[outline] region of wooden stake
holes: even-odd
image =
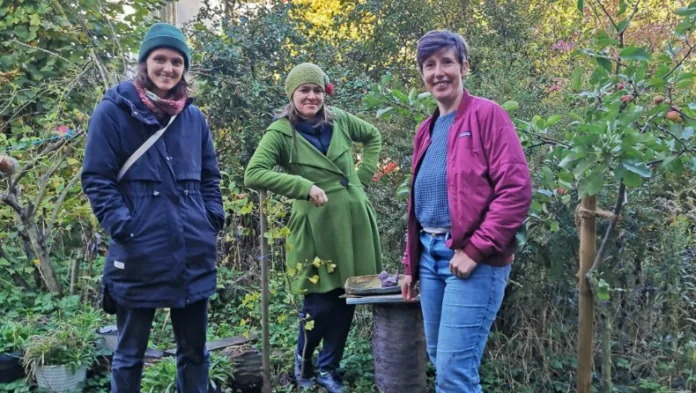
[[[69,289],[69,293],[71,296],[75,294],[76,287],[78,279],[80,262],[79,263],[80,258],[76,257],[75,257],[71,268],[70,285]]]
[[[262,343],[263,347],[262,361],[263,373],[263,393],[271,393],[270,372],[270,350],[269,327],[269,296],[268,273],[268,246],[265,234],[267,227],[266,218],[264,212],[264,207],[266,199],[266,190],[261,190],[259,196],[260,233],[262,278],[262,321],[263,339]]]
[[[592,291],[586,274],[593,264],[596,250],[596,217],[593,213],[596,209],[596,196],[585,196],[582,201],[582,208],[586,211],[580,212],[580,267],[578,275],[579,285],[579,311],[578,322],[579,326],[577,347],[578,351],[577,372],[577,383],[576,387],[578,393],[590,393],[591,388],[593,350],[593,331],[594,303]]]

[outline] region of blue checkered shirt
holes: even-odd
[[[448,132],[454,121],[456,111],[437,118],[431,134],[431,142],[420,165],[414,185],[415,216],[422,227],[441,228],[451,228],[451,220],[448,202],[446,177],[447,173],[446,163],[447,155],[447,140]]]

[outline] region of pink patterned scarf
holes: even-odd
[[[156,117],[159,120],[166,116],[174,116],[182,111],[187,101],[187,96],[185,93],[175,97],[171,97],[167,99],[159,97],[139,84],[137,81],[134,81],[134,85],[139,96],[145,105]]]

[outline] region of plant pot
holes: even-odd
[[[0,383],[9,383],[24,377],[25,375],[21,362],[22,352],[14,352],[12,353],[0,353]]]
[[[108,350],[112,353],[114,352],[118,343],[118,331],[116,326],[106,326],[96,330],[97,335],[101,338],[97,343],[97,347]]]
[[[60,365],[58,366],[44,366],[36,368],[36,380],[38,387],[47,389],[51,392],[66,392],[74,390],[86,379],[87,366],[85,365],[81,366],[73,373],[70,366]]]

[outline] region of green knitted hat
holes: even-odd
[[[146,60],[148,56],[153,50],[164,47],[176,50],[183,55],[186,70],[189,70],[190,54],[190,50],[186,42],[186,38],[182,32],[176,27],[172,25],[164,23],[157,23],[152,25],[146,34],[143,41],[139,52],[138,61],[140,63]]]
[[[328,94],[332,93],[333,86],[329,83],[329,79],[322,69],[316,65],[311,63],[301,63],[293,68],[288,75],[285,82],[285,90],[288,97],[291,101],[294,91],[301,85],[310,83],[323,87]]]

